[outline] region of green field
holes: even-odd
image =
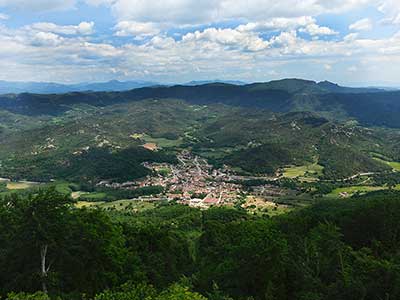
[[[284,169],[283,176],[287,178],[296,178],[303,177],[312,178],[316,178],[322,175],[323,168],[324,167],[315,163],[313,164],[306,165],[300,166],[296,166],[285,168]]]
[[[147,143],[153,143],[157,145],[157,147],[162,148],[167,148],[176,147],[183,143],[181,138],[180,138],[176,140],[172,140],[164,138],[155,138],[147,134],[143,133],[135,133],[130,136],[134,139],[138,139],[142,140]]]
[[[8,190],[22,190],[27,189],[33,187],[37,185],[37,183],[27,182],[8,182],[6,186]]]
[[[375,160],[388,165],[395,171],[399,172],[400,170],[400,162],[391,161],[382,159],[383,158],[374,157]]]
[[[79,208],[87,207],[86,208],[94,207],[93,208],[109,209],[113,209],[121,211],[124,210],[128,210],[138,212],[154,208],[155,205],[152,203],[139,201],[125,200],[118,200],[116,201],[110,202],[98,201],[100,202],[78,201],[75,205]]]
[[[78,208],[84,208],[99,207],[106,202],[93,202],[83,201],[79,201],[74,205]]]
[[[330,197],[336,197],[334,198],[341,197],[342,194],[346,194],[346,195],[342,197],[349,197],[353,195],[358,192],[360,193],[364,193],[381,190],[387,189],[387,187],[381,186],[351,186],[349,187],[337,188],[330,193],[325,196]]]

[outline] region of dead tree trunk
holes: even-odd
[[[48,274],[50,267],[50,265],[46,266],[47,250],[48,252],[48,245],[46,244],[41,247],[41,270],[42,288],[43,292],[46,293],[48,292],[46,283]]]

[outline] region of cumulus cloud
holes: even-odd
[[[40,80],[62,80],[62,78],[74,78],[79,81],[107,78],[106,76],[149,78],[168,81],[205,76],[220,77],[227,73],[243,79],[256,79],[258,74],[267,74],[266,70],[279,69],[283,77],[286,66],[304,64],[304,70],[313,71],[305,64],[314,65],[317,58],[319,69],[329,70],[335,60],[348,60],[350,65],[357,65],[358,60],[373,57],[390,56],[394,58],[400,56],[400,35],[385,40],[361,39],[355,34],[340,41],[320,40],[308,40],[298,35],[296,29],[277,32],[267,39],[263,39],[256,31],[239,30],[239,28],[216,28],[212,27],[184,34],[182,38],[177,40],[164,35],[156,35],[139,43],[129,43],[117,46],[103,42],[91,42],[89,38],[73,35],[58,34],[53,30],[41,31],[25,28],[14,30],[0,27],[0,65],[6,74],[14,74],[19,80],[41,75]],[[339,70],[335,63],[335,73]],[[341,70],[346,73],[346,69]]]
[[[67,35],[89,35],[94,33],[94,22],[82,22],[77,25],[69,25],[63,26],[52,23],[45,22],[41,22],[39,23],[35,23],[31,25],[26,27],[27,29],[51,33]]]
[[[357,31],[366,31],[371,30],[373,26],[372,22],[369,18],[366,18],[359,20],[354,23],[352,23],[349,27],[350,30]]]
[[[272,18],[266,21],[262,22],[253,22],[237,26],[237,31],[248,32],[260,32],[279,31],[299,29],[300,32],[304,32],[309,34],[313,36],[322,35],[335,35],[339,33],[330,28],[316,24],[316,19],[312,17],[308,16],[300,16],[302,17],[288,18]]]
[[[110,7],[119,21],[125,21],[148,22],[181,25],[188,25],[207,24],[234,19],[240,19],[248,23],[253,22],[259,22],[274,17],[282,17],[291,18],[303,16],[316,16],[322,14],[347,12],[368,7],[374,7],[380,10],[385,16],[382,22],[388,24],[400,24],[400,2],[396,0],[292,0],[249,0],[245,1],[229,0],[156,0],[152,1],[134,0],[84,0],[91,5],[106,5]],[[0,0],[4,2],[12,2],[9,0]],[[27,2],[27,0],[16,0],[22,2]],[[39,1],[46,2],[51,0],[40,0]]]
[[[271,31],[282,30],[295,29],[300,27],[304,27],[314,23],[317,21],[313,17],[307,16],[299,16],[301,17],[285,18],[270,18],[264,21],[256,22],[252,22],[240,25],[236,28],[240,31],[245,31],[266,32]]]
[[[147,23],[131,21],[120,21],[122,22],[118,22],[114,29],[116,30],[116,31],[115,35],[123,37],[124,36],[134,36],[140,39],[148,36],[152,36],[157,34],[160,33],[160,29],[158,25],[154,23],[148,22]]]
[[[56,46],[60,44],[62,42],[62,38],[59,36],[53,33],[49,32],[39,32],[35,34],[32,39],[32,45],[37,46]]]
[[[255,34],[244,32],[234,29],[226,29],[208,28],[202,32],[198,31],[193,33],[189,33],[182,37],[182,43],[193,43],[198,42],[213,43],[218,44],[229,49],[240,49],[248,51],[258,51],[268,48],[269,43],[263,40]]]
[[[300,31],[305,32],[311,35],[311,36],[326,35],[336,35],[339,33],[326,26],[320,26],[314,23],[311,24],[309,24],[304,28],[300,29]]]
[[[8,20],[9,18],[9,16],[3,13],[0,13],[0,20]]]
[[[400,61],[400,34],[389,38],[373,39],[359,32],[364,26],[352,24],[352,32],[344,37],[336,32],[336,27],[331,28],[319,21],[318,14],[328,12],[337,13],[368,5],[379,5],[386,18],[390,17],[389,8],[382,6],[382,0],[319,1],[315,0],[283,0],[279,2],[270,0],[251,0],[245,1],[217,0],[192,1],[188,0],[143,1],[129,0],[86,0],[92,5],[109,5],[115,14],[114,35],[133,39],[117,39],[111,35],[94,34],[94,22],[83,22],[76,25],[61,25],[44,22],[13,29],[0,25],[0,66],[9,79],[27,80],[58,80],[73,79],[77,81],[104,80],[115,78],[141,78],[168,82],[198,78],[224,78],[227,74],[232,78],[247,80],[261,80],[266,76],[277,76],[274,70],[278,70],[280,76],[312,77],[324,72],[331,75],[340,74],[359,76],[365,73],[363,61],[373,61],[395,77],[400,71],[400,66],[389,62]],[[358,66],[358,72],[348,72],[348,66]],[[226,27],[233,22],[217,23],[226,20],[234,20],[235,26]],[[171,28],[177,29],[178,35]]]
[[[85,0],[90,4],[98,5],[103,4],[110,5],[116,17],[120,20],[129,20],[139,22],[172,23],[175,24],[202,24],[223,21],[231,19],[242,19],[248,21],[261,21],[273,17],[284,17],[311,16],[323,13],[336,13],[356,8],[365,5],[374,0],[349,0],[345,1],[337,0],[310,0],[306,1],[298,0],[283,0],[279,1],[271,0],[250,0],[246,1],[228,0],[162,0],[149,1],[135,0]]]
[[[382,21],[387,24],[399,25],[400,23],[400,2],[397,0],[382,0],[384,1],[380,1],[379,8],[380,11],[386,16]]]

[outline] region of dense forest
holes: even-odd
[[[65,113],[74,105],[82,104],[100,107],[124,103],[130,103],[147,99],[180,99],[192,104],[203,105],[209,105],[218,103],[232,106],[261,108],[276,112],[305,111],[317,112],[328,116],[333,119],[340,120],[352,118],[365,125],[385,126],[399,128],[400,124],[397,115],[400,109],[398,101],[399,91],[388,91],[371,88],[352,88],[344,87],[328,82],[319,82],[297,79],[284,79],[270,82],[242,85],[237,85],[221,83],[213,83],[191,86],[182,85],[146,87],[120,92],[72,92],[64,94],[55,94],[45,95],[24,93],[4,95],[0,97],[0,108],[13,113],[31,116],[50,115],[56,116]]]
[[[0,201],[0,295],[11,300],[84,299],[107,300],[141,299],[158,300],[170,299],[233,300],[300,299],[306,300],[329,299],[366,299],[400,299],[400,222],[400,193],[395,191],[375,192],[345,200],[321,200],[310,206],[281,216],[271,217],[250,214],[243,209],[225,208],[213,208],[203,211],[172,203],[159,205],[155,209],[139,212],[92,209],[78,209],[70,198],[51,189],[24,196],[11,195]]]

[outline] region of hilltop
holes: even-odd
[[[97,107],[103,107],[120,103],[126,103],[148,99],[176,99],[183,100],[191,104],[201,105],[214,104],[223,104],[232,106],[262,108],[275,112],[308,111],[317,113],[332,120],[345,120],[354,119],[365,125],[369,125],[393,127],[400,127],[400,120],[396,117],[400,111],[400,91],[388,91],[370,88],[352,88],[344,87],[328,82],[318,82],[295,79],[286,79],[264,83],[257,83],[246,85],[235,85],[223,83],[215,83],[193,86],[164,86],[146,87],[120,92],[78,92],[54,95],[26,94],[28,93],[5,95],[0,97],[0,108],[10,112],[26,115],[59,115],[65,113],[74,105],[85,104]]]

